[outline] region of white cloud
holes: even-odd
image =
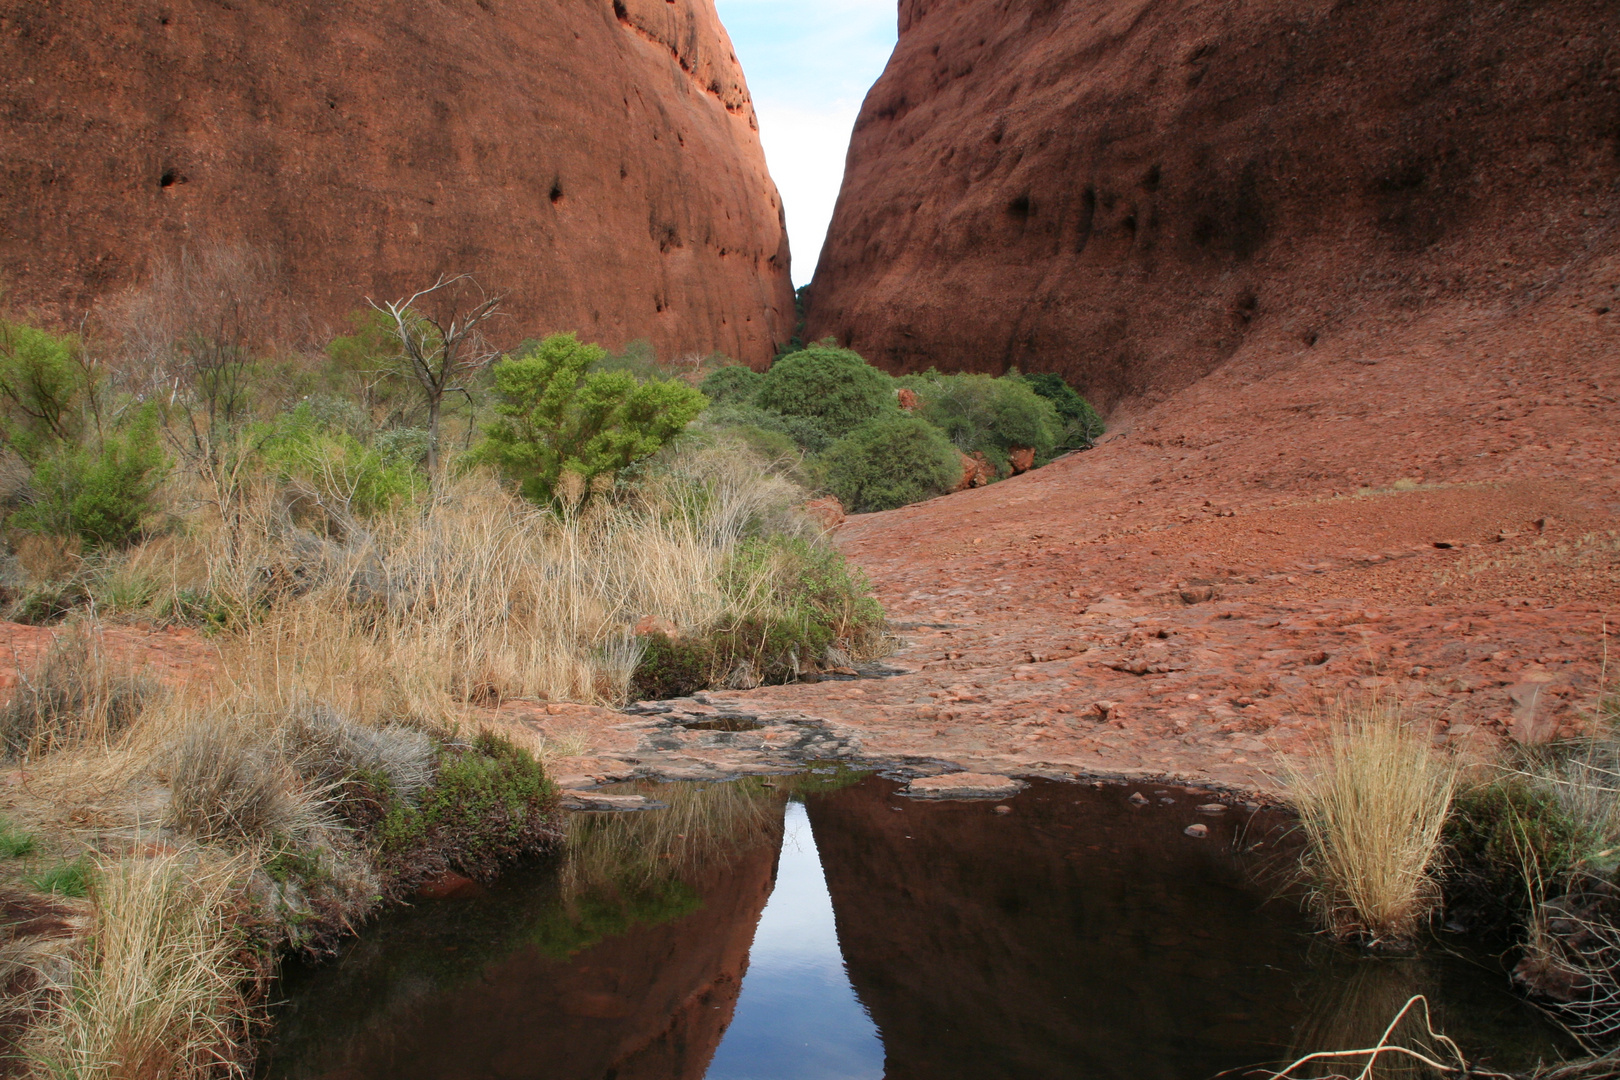
[[[795,284],[804,284],[813,272],[840,187],[850,133],[864,96],[885,65],[895,42],[897,15],[893,0],[717,0],[718,10],[731,37],[753,97],[768,165],[783,198],[792,252]]]
[[[761,133],[769,169],[783,200],[793,258],[793,277],[796,285],[807,283],[813,273],[830,222],[841,183],[849,138],[858,110],[858,104],[834,109],[811,110],[778,103],[756,101]]]

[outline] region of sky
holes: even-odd
[[[742,66],[755,106],[768,165],[783,200],[792,254],[794,285],[806,284],[812,276],[840,186],[849,136],[866,91],[883,71],[897,37],[897,4],[892,0],[717,0],[717,8]]]

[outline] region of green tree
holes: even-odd
[[[296,477],[328,513],[372,517],[414,500],[420,486],[413,450],[396,445],[400,440],[375,438],[369,446],[349,431],[322,418],[315,403],[306,401],[261,430],[259,443],[261,456],[287,480]]]
[[[908,377],[900,381],[917,392],[922,402],[921,415],[946,433],[954,445],[966,452],[979,452],[1004,467],[1008,456],[1013,448],[1033,448],[1038,459],[1048,458],[1055,446],[1061,429],[1055,408],[1015,374],[998,378],[983,374],[941,374],[932,370],[924,375]]]
[[[371,421],[389,425],[409,425],[424,418],[411,399],[411,386],[399,363],[399,342],[391,317],[373,308],[349,313],[352,333],[334,338],[326,347],[332,382],[353,398]]]
[[[52,451],[56,443],[76,437],[80,428],[78,408],[91,381],[91,370],[82,362],[81,345],[74,335],[60,335],[27,325],[0,320],[0,402],[4,407],[4,415],[0,417],[0,436],[30,465]]]
[[[893,380],[851,351],[827,345],[817,345],[779,358],[764,375],[755,401],[760,407],[789,416],[805,417],[814,421],[832,439],[840,438],[864,422],[895,409]]]
[[[702,411],[708,400],[693,387],[681,381],[639,381],[624,372],[593,372],[591,368],[605,353],[599,346],[579,342],[572,333],[550,336],[525,357],[503,359],[494,366],[497,421],[484,427],[485,437],[474,450],[471,460],[492,464],[507,478],[518,482],[524,495],[537,503],[555,500],[564,472],[575,475],[595,488],[619,470],[656,452]]]
[[[822,460],[826,486],[853,512],[868,512],[891,509],[946,493],[962,475],[959,453],[940,430],[919,417],[898,413],[867,421],[828,449]]]
[[[1104,422],[1091,404],[1058,375],[1053,373],[1035,373],[1020,376],[1034,392],[1051,402],[1056,409],[1062,429],[1056,450],[1090,449],[1105,431]]]

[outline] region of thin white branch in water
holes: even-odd
[[[1414,1060],[1442,1074],[1484,1078],[1491,1080],[1511,1080],[1510,1075],[1476,1069],[1471,1066],[1455,1042],[1433,1028],[1428,1001],[1424,995],[1413,995],[1402,1007],[1383,1032],[1375,1046],[1361,1049],[1316,1052],[1299,1058],[1280,1071],[1257,1070],[1251,1074],[1265,1077],[1269,1080],[1304,1080],[1294,1075],[1295,1071],[1312,1062],[1366,1059],[1364,1065],[1354,1078],[1345,1073],[1331,1073],[1310,1080],[1370,1080],[1380,1057],[1387,1054]],[[1392,1035],[1406,1017],[1419,1005],[1427,1035],[1454,1063],[1448,1064],[1431,1055],[1391,1042]]]

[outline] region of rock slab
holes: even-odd
[[[1024,780],[998,775],[965,772],[913,779],[907,786],[904,793],[914,798],[935,799],[998,799],[1014,795],[1028,786]]]

